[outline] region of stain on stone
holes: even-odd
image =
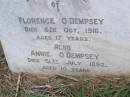
[[[82,0],[86,3],[88,3],[88,0]]]
[[[31,0],[26,0],[28,2]]]

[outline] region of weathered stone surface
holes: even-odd
[[[130,75],[130,9],[130,0],[21,0],[0,0],[0,37],[9,66],[12,71],[17,73],[20,72],[26,72],[40,74],[51,74],[51,75],[59,73],[70,75]]]

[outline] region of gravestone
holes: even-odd
[[[130,0],[0,0],[0,38],[3,46],[7,61],[11,70],[16,73],[23,72],[38,74],[42,74],[53,75],[57,74],[76,75],[89,75],[93,76],[100,75],[130,75]]]

